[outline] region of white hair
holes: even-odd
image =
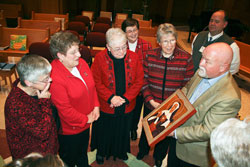
[[[250,167],[250,124],[249,120],[245,119],[244,121],[234,118],[230,118],[225,121],[212,131],[210,140],[211,146],[212,154],[219,167]]]
[[[124,42],[125,43],[127,42],[127,38],[125,33],[122,29],[118,28],[110,28],[106,33],[106,39],[107,43],[109,46],[113,46],[114,43],[120,43]]]

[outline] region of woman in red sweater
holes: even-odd
[[[67,32],[58,32],[51,37],[50,44],[51,53],[55,59],[51,62],[52,68],[51,77],[53,81],[50,89],[52,101],[56,105],[61,122],[62,129],[58,136],[60,148],[59,149],[59,154],[62,159],[69,167],[73,167],[76,165],[79,167],[84,167],[88,166],[87,150],[89,141],[89,128],[91,123],[99,118],[99,104],[94,81],[90,70],[87,63],[82,59],[79,50],[79,40],[73,33],[65,31]]]
[[[143,84],[143,69],[138,55],[135,53],[127,49],[127,40],[126,35],[120,28],[111,28],[106,32],[107,49],[100,52],[95,56],[95,60],[92,66],[92,70],[97,90],[100,103],[100,117],[98,121],[93,124],[91,147],[92,150],[97,149],[96,159],[98,164],[102,164],[104,161],[104,157],[108,157],[113,156],[123,160],[128,160],[127,152],[130,152],[130,130],[132,117],[131,112],[134,108],[136,103],[136,98]]]

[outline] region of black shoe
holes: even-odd
[[[140,152],[138,153],[136,158],[139,160],[142,160],[145,155],[147,155],[147,154]]]
[[[132,130],[131,133],[131,140],[133,140],[133,141],[137,139],[137,131],[136,130]]]
[[[100,156],[101,155],[96,155],[96,160],[97,164],[101,165],[102,164],[104,163],[104,157]]]
[[[161,167],[162,163],[162,160],[155,160],[155,166],[157,167]]]

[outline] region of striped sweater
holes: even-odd
[[[152,99],[157,102],[161,103],[179,88],[181,88],[190,80],[194,73],[194,69],[193,65],[192,56],[188,53],[182,50],[176,46],[176,47],[172,56],[168,58],[164,58],[162,55],[162,48],[156,48],[147,52],[145,60],[143,64],[144,70],[144,84],[142,90],[143,95],[145,100],[145,104],[149,109],[153,110],[154,108],[150,105],[149,101]]]

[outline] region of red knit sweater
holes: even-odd
[[[38,99],[32,97],[27,94],[19,88],[17,86],[18,81],[16,81],[13,86],[14,86],[11,91],[6,100],[5,107],[5,116],[6,132],[7,140],[13,160],[14,159],[22,158],[28,154],[34,152],[38,152],[44,155],[49,153],[53,154],[57,154],[58,148],[57,134],[56,129],[56,125],[52,114],[52,110],[51,106],[52,104],[51,100],[46,98]]]

